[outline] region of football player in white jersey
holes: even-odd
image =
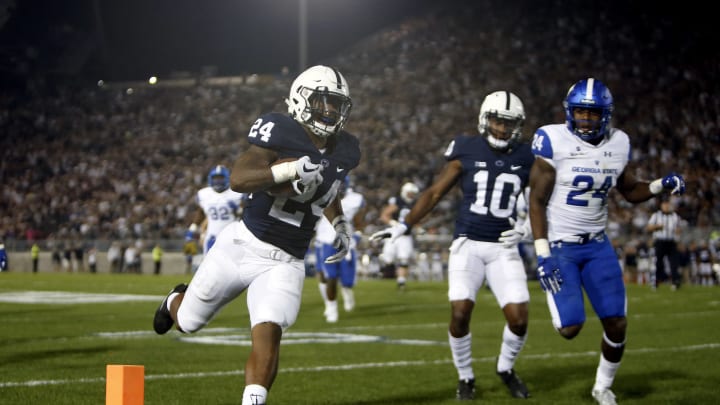
[[[278,372],[280,343],[283,332],[295,323],[299,311],[305,274],[304,258],[315,232],[316,225],[321,216],[326,216],[336,231],[335,244],[337,251],[327,262],[341,261],[349,250],[351,235],[337,193],[348,173],[359,164],[360,151],[358,138],[343,130],[352,106],[347,81],[336,69],[318,64],[306,70],[295,79],[286,100],[289,114],[274,112],[261,115],[251,127],[247,139],[249,143],[235,162],[231,172],[230,187],[237,192],[250,193],[241,221],[232,223],[223,228],[189,284],[178,284],[168,295],[156,310],[153,327],[157,334],[167,333],[174,323],[181,332],[190,333],[200,330],[227,304],[246,291],[252,343],[251,350],[245,366],[245,386],[242,396],[242,405],[266,405],[268,393]],[[276,194],[278,187],[288,193]]]
[[[371,235],[370,240],[400,237],[427,215],[456,184],[462,189],[463,197],[457,215],[448,264],[448,294],[451,310],[448,338],[454,363],[459,377],[456,392],[457,400],[472,400],[475,396],[475,378],[472,362],[470,321],[478,292],[486,281],[506,319],[502,334],[502,340],[495,370],[513,397],[528,398],[530,394],[526,386],[514,371],[514,364],[527,339],[529,293],[525,268],[516,243],[531,233],[529,227],[515,226],[518,217],[517,203],[526,191],[534,158],[529,144],[520,142],[525,115],[523,104],[516,95],[508,91],[497,91],[488,95],[481,106],[478,118],[479,135],[457,135],[449,145],[445,153],[446,164],[431,186],[424,191],[398,224]]]
[[[626,167],[631,158],[631,149],[628,135],[622,130],[610,127],[614,107],[612,95],[602,82],[592,77],[577,82],[569,90],[563,104],[566,117],[566,123],[542,126],[535,132],[532,149],[536,157],[530,176],[529,214],[538,262],[538,280],[545,291],[553,325],[564,338],[572,339],[579,333],[585,321],[583,289],[602,324],[601,355],[591,394],[599,404],[616,404],[611,387],[624,351],[627,325],[626,310],[626,291],[618,258],[605,231],[608,218],[607,195],[614,186],[629,203],[643,202],[665,191],[680,195],[686,190],[682,175],[672,173],[650,182],[638,180]]]
[[[197,224],[205,224],[202,241],[203,255],[207,253],[214,243],[218,234],[227,225],[238,220],[241,214],[244,203],[245,195],[234,191],[230,188],[230,172],[225,166],[217,165],[211,169],[208,175],[208,186],[199,190],[196,195],[196,202],[198,209],[195,214],[194,219],[188,230],[194,234],[198,233],[200,229]]]
[[[319,222],[315,238],[315,249],[318,271],[322,276],[319,281],[319,289],[325,303],[324,315],[328,323],[336,323],[339,317],[337,295],[337,289],[338,279],[340,279],[344,310],[348,312],[353,310],[355,306],[355,299],[353,289],[357,267],[357,245],[359,237],[354,230],[363,228],[364,216],[366,206],[364,196],[353,190],[347,176],[341,192],[342,197],[341,202],[345,216],[350,219],[349,228],[352,235],[350,249],[341,261],[334,263],[325,263],[327,258],[337,254],[337,250],[333,245],[336,233],[330,222],[324,216]]]
[[[409,272],[409,268],[410,262],[414,254],[414,243],[412,234],[408,232],[409,233],[384,241],[383,250],[380,257],[382,263],[386,266],[395,265],[396,281],[399,290],[404,292]],[[417,197],[419,190],[418,186],[412,182],[406,182],[401,188],[400,195],[389,198],[387,203],[383,208],[380,215],[380,219],[384,224],[391,225],[402,223],[405,216],[413,206]]]

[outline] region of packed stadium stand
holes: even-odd
[[[704,29],[691,29],[681,20],[672,22],[635,2],[616,2],[624,11],[614,13],[559,0],[537,9],[530,1],[515,0],[516,7],[492,7],[491,2],[452,2],[426,15],[405,20],[365,38],[329,60],[320,62],[337,66],[348,78],[354,105],[347,130],[361,137],[363,160],[353,176],[354,185],[365,194],[369,206],[366,235],[381,226],[377,220],[380,208],[407,180],[426,187],[443,163],[442,153],[455,133],[476,133],[478,110],[484,94],[501,89],[511,90],[523,100],[528,117],[524,129],[528,140],[539,125],[564,121],[561,103],[570,84],[591,75],[606,82],[615,99],[614,125],[630,134],[639,178],[654,179],[673,169],[685,174],[689,193],[674,200],[688,227],[703,234],[720,225],[720,98],[720,60],[713,37]],[[274,73],[258,78],[211,78],[199,75],[173,83],[106,83],[102,86],[77,85],[69,81],[43,79],[40,72],[24,65],[22,79],[0,90],[0,176],[0,235],[12,249],[30,250],[25,241],[102,241],[101,249],[114,240],[166,240],[169,247],[179,249],[192,212],[194,192],[204,185],[207,170],[218,163],[231,167],[234,157],[248,145],[244,138],[258,113],[269,110],[285,111],[284,101],[294,72]],[[640,234],[657,201],[631,206],[610,198],[611,235],[626,239]],[[454,200],[447,197],[424,226],[428,234],[451,235]]]

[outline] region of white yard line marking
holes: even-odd
[[[17,292],[10,292],[0,293],[0,302],[20,304],[69,304],[92,303],[112,303],[134,301],[161,301],[164,297],[154,295],[120,294],[87,293],[75,292],[52,291],[21,291]]]
[[[375,368],[424,366],[446,364],[451,363],[452,359],[410,361],[378,362],[305,367],[285,368],[280,370],[280,373],[315,372],[351,370]],[[12,381],[0,382],[0,388],[21,387],[30,387],[54,385],[92,383],[105,383],[105,377],[91,378],[46,380]],[[244,375],[244,370],[231,370],[229,371],[205,372],[166,374],[154,374],[145,376],[145,380],[162,380]],[[645,353],[714,350],[720,348],[720,343],[704,344],[670,348],[655,348],[627,349],[625,353],[641,354]],[[596,351],[585,351],[587,352],[564,353],[524,354],[522,359],[533,360],[543,360],[554,357],[568,358],[587,357],[596,357],[600,353]],[[496,361],[495,356],[490,357],[474,358],[472,362],[481,363],[487,363]]]

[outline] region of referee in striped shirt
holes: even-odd
[[[681,278],[678,269],[678,260],[677,239],[680,232],[680,223],[681,219],[678,214],[673,211],[670,201],[661,201],[660,210],[652,214],[646,227],[647,232],[652,232],[654,242],[654,246],[656,258],[656,275],[653,287],[656,288],[659,283],[667,280],[668,275],[665,270],[665,259],[666,257],[669,265],[672,284],[672,289],[675,290],[680,287]]]

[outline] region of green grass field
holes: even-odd
[[[187,337],[175,331],[161,337],[152,333],[151,323],[155,308],[170,288],[187,278],[179,276],[2,273],[0,281],[0,404],[103,404],[105,400],[105,370],[107,364],[133,364],[145,366],[145,404],[240,404],[244,384],[243,369],[248,350],[248,322],[244,295],[224,309],[206,329]],[[273,404],[453,404],[457,377],[446,340],[449,315],[445,283],[411,283],[407,292],[399,294],[390,280],[362,280],[356,287],[357,309],[351,313],[341,312],[340,322],[328,326],[322,316],[322,305],[314,279],[307,279],[299,319],[283,338],[280,371],[268,400]],[[613,388],[621,404],[718,404],[717,384],[720,379],[720,289],[687,286],[674,293],[666,287],[655,292],[634,285],[629,287],[629,329],[627,350]],[[577,338],[568,342],[553,331],[540,287],[532,282],[529,340],[515,367],[533,394],[527,404],[592,404],[590,393],[598,360],[601,332],[598,321],[590,311],[585,328]],[[503,321],[493,295],[485,289],[479,295],[472,325],[474,366],[478,388],[478,402],[501,404],[524,401],[510,398],[494,371]],[[94,296],[100,303],[11,303],[9,298],[40,298],[29,291],[140,295],[140,300],[114,301],[105,296]]]

